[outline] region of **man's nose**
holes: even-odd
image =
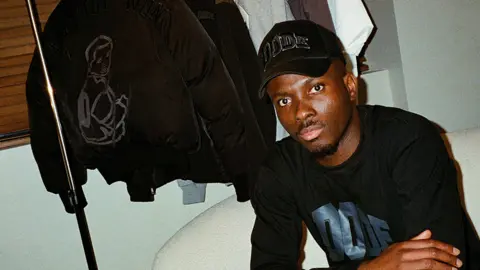
[[[313,116],[314,116],[315,113],[310,103],[302,101],[298,103],[296,111],[296,121],[299,122],[303,121]]]

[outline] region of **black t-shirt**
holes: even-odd
[[[431,229],[433,238],[453,245],[461,250],[460,258],[464,263],[466,269],[472,269],[465,259],[467,242],[478,244],[478,239],[468,239],[465,235],[466,228],[472,229],[465,221],[465,215],[460,203],[455,166],[436,127],[428,120],[418,115],[398,109],[379,106],[358,106],[361,123],[362,135],[360,143],[354,154],[343,164],[333,167],[322,167],[303,146],[289,137],[279,142],[260,170],[258,179],[253,192],[252,203],[257,216],[252,235],[252,248],[251,269],[298,269],[303,221],[317,242],[326,253],[330,266],[337,269],[356,269],[363,260],[376,257],[391,243],[408,240],[426,229]]]

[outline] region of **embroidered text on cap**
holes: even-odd
[[[308,42],[308,38],[304,36],[298,35],[294,33],[286,33],[288,34],[277,35],[269,42],[264,45],[262,52],[262,56],[264,67],[266,67],[269,62],[275,57],[282,52],[297,48],[302,49],[310,49],[310,46]]]

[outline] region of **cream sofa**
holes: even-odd
[[[202,213],[181,229],[159,250],[155,257],[152,268],[154,270],[249,270],[250,252],[250,235],[255,216],[250,203],[238,203],[233,195]],[[480,128],[449,133],[445,137],[447,146],[459,166],[459,179],[467,210],[478,232],[480,228],[480,197],[477,192],[480,188]],[[324,253],[315,242],[308,232],[307,239],[304,249],[305,257],[302,268],[307,269],[328,266]]]

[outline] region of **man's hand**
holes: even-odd
[[[431,239],[431,232],[427,230],[410,240],[403,242],[393,244],[380,254],[380,256],[370,261],[361,264],[358,270],[375,270],[379,269],[386,270],[394,270],[407,269],[411,270],[422,269],[451,270],[462,266],[462,262],[457,257],[460,251],[451,245]]]

